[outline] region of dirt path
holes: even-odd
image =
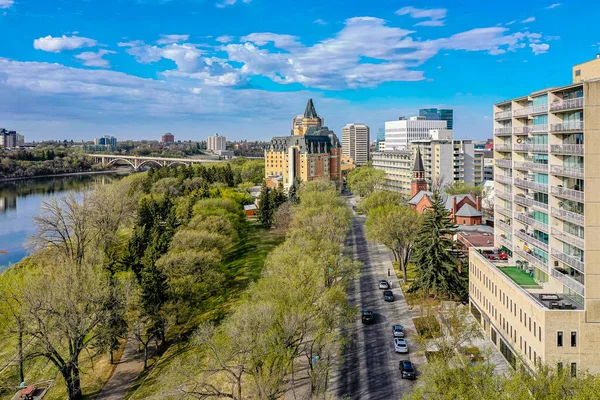
[[[96,398],[96,400],[119,400],[123,399],[136,379],[143,370],[144,364],[143,353],[138,351],[138,343],[130,337],[125,345],[124,352],[112,375]]]

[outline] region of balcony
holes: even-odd
[[[550,104],[550,111],[554,112],[558,112],[572,109],[576,109],[583,108],[583,97],[576,98],[555,102]]]
[[[512,160],[510,159],[496,159],[495,162],[496,166],[506,168],[511,168],[512,166]]]
[[[530,114],[534,114],[547,113],[548,111],[548,104],[543,104],[541,105],[533,106],[531,111]]]
[[[499,220],[495,222],[497,226],[504,230],[506,232],[510,234],[512,234],[512,229],[510,225],[502,221]]]
[[[495,178],[495,180],[501,183],[509,185],[512,185],[512,177],[508,176],[498,175]]]
[[[532,113],[533,109],[533,107],[525,107],[523,108],[514,110],[513,114],[515,118],[516,117],[519,117],[526,116],[531,113]]]
[[[499,212],[501,214],[510,218],[512,218],[512,210],[508,209],[504,207],[499,206],[495,206],[495,210]]]
[[[512,242],[507,239],[501,235],[497,235],[496,238],[499,243],[503,246],[512,251],[513,247]]]
[[[545,251],[548,252],[548,244],[545,243],[524,232],[520,231],[516,231],[514,235],[526,242],[532,244],[540,249]]]
[[[552,164],[551,169],[552,174],[559,176],[562,176],[575,178],[579,178],[583,179],[584,177],[584,170],[583,168],[579,168],[567,167],[557,165],[553,165]]]
[[[545,232],[545,233],[549,233],[550,231],[549,226],[546,224],[537,220],[531,216],[521,213],[515,213],[515,216],[517,220],[525,224],[525,225],[535,227],[535,228]]]
[[[503,128],[496,128],[494,132],[495,136],[511,136],[512,134],[512,127],[505,127]]]
[[[514,184],[519,187],[531,189],[540,192],[548,193],[548,186],[547,184],[539,183],[528,180],[517,178],[514,179]]]
[[[560,145],[551,145],[551,151],[553,154],[566,155],[577,155],[581,156],[584,155],[584,145],[580,144],[564,144]]]
[[[544,173],[548,173],[548,164],[545,164],[530,162],[515,161],[514,164],[514,168],[517,169],[537,172]]]
[[[540,209],[543,211],[547,211],[548,209],[548,204],[543,203],[535,200],[524,197],[523,196],[515,195],[514,198],[514,202],[522,206],[532,207]]]
[[[530,131],[531,133],[531,127],[529,126],[524,126],[520,127],[514,127],[513,130],[513,134],[518,135],[527,135]]]
[[[538,124],[540,125],[535,125],[531,126],[531,133],[544,133],[548,132],[548,125],[546,124]]]
[[[495,119],[497,120],[504,119],[508,119],[512,117],[512,111],[510,110],[506,111],[496,112],[495,115]]]
[[[561,123],[551,124],[551,132],[561,132],[578,131],[582,131],[583,129],[583,121],[573,121],[569,122],[565,122]]]
[[[536,257],[532,254],[530,254],[522,249],[521,248],[517,248],[515,252],[517,255],[523,258],[531,264],[544,271],[547,272],[549,271],[548,264],[548,262],[542,259]]]
[[[577,247],[583,250],[584,248],[584,239],[566,232],[556,227],[552,227],[552,235],[557,238],[566,243]]]
[[[508,201],[512,201],[512,193],[499,190],[495,190],[495,196]]]
[[[516,144],[514,145],[514,149],[515,151],[526,152],[538,152],[547,153],[548,151],[548,145],[546,144]]]
[[[584,202],[584,192],[582,191],[560,187],[551,186],[551,194],[559,197],[579,202]]]
[[[569,222],[582,226],[584,225],[584,215],[558,208],[552,207],[551,210],[551,215],[555,217],[563,220]]]
[[[580,283],[568,275],[563,273],[556,269],[552,269],[552,276],[560,281],[579,294],[583,296],[584,294],[584,286]]]
[[[510,152],[512,151],[512,147],[511,144],[496,144],[498,145],[494,145],[494,150],[499,151],[506,152]]]

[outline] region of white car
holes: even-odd
[[[399,338],[394,338],[394,344],[395,352],[398,353],[408,353],[408,346],[405,339]]]
[[[390,289],[388,281],[384,280],[380,280],[379,283],[379,289]]]

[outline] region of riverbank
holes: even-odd
[[[77,176],[87,175],[110,174],[115,173],[121,175],[127,175],[133,172],[130,168],[126,167],[122,168],[118,168],[99,171],[86,171],[69,173],[65,173],[45,175],[32,176],[12,178],[0,178],[0,183],[6,182],[27,180],[31,179],[50,178],[60,177]]]

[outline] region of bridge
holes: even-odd
[[[154,157],[132,156],[99,154],[84,154],[87,156],[93,158],[95,162],[100,163],[105,167],[117,164],[129,164],[135,171],[139,171],[143,166],[169,167],[181,165],[185,165],[209,163],[221,162],[225,160],[211,159],[176,158]]]

